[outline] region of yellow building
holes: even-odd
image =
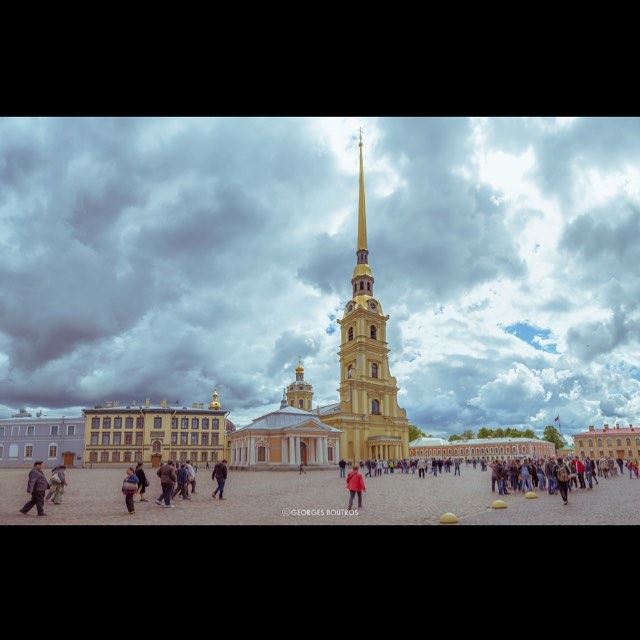
[[[351,282],[353,298],[346,304],[342,319],[338,321],[341,327],[340,368],[340,401],[336,404],[320,407],[316,411],[322,422],[341,430],[340,449],[344,458],[352,462],[374,458],[398,459],[409,456],[409,430],[405,410],[399,407],[397,401],[398,386],[389,369],[386,336],[386,323],[390,316],[385,316],[380,301],[373,296],[374,277],[368,262],[365,195],[362,142],[360,137],[360,159],[357,258]]]
[[[607,457],[626,459],[640,459],[640,428],[632,426],[611,428],[606,423],[603,429],[598,429],[593,426],[589,426],[588,431],[573,434],[574,445],[573,451],[582,458],[588,456],[596,459]]]
[[[163,400],[159,406],[152,406],[148,399],[143,406],[120,407],[115,402],[85,410],[85,466],[109,466],[142,461],[156,467],[170,459],[176,461],[189,461],[203,467],[209,462],[215,462],[224,458],[227,430],[227,412],[221,408],[218,393],[214,391],[208,410],[203,403],[194,403],[191,408],[170,406]]]

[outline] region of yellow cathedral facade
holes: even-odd
[[[323,423],[340,430],[340,450],[343,458],[349,462],[371,459],[397,459],[409,456],[409,426],[405,411],[397,403],[398,386],[389,369],[386,327],[389,316],[384,314],[380,301],[374,297],[374,279],[368,256],[364,171],[363,164],[362,137],[360,137],[358,226],[356,262],[351,281],[352,297],[345,306],[342,319],[338,320],[341,328],[339,403],[318,407],[315,411]]]

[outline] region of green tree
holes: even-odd
[[[552,425],[549,425],[545,427],[543,435],[543,439],[550,442],[554,443],[556,447],[556,450],[565,446],[566,444],[564,440],[558,430]]]
[[[500,428],[497,428],[494,432],[494,437],[499,438],[501,438],[506,437],[504,429]]]
[[[421,437],[425,437],[425,434],[417,427],[413,425],[409,425],[409,441],[411,442]]]
[[[480,439],[491,438],[495,435],[494,434],[493,430],[485,427],[483,427],[479,429],[477,436]]]
[[[448,440],[450,442],[458,441],[463,439],[462,436],[454,434],[450,436]]]
[[[534,431],[531,429],[526,429],[523,433],[523,437],[530,438],[532,439],[537,438],[535,435]]]

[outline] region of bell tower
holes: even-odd
[[[397,401],[398,388],[395,379],[390,372],[388,360],[389,350],[386,339],[386,326],[389,316],[384,314],[381,303],[373,294],[374,276],[368,260],[369,255],[367,237],[365,190],[362,135],[360,133],[359,150],[359,189],[356,261],[351,282],[352,297],[346,304],[342,318],[338,321],[341,327],[340,364],[340,406],[339,413],[323,415],[323,421],[343,431],[341,438],[341,448],[347,460],[356,461],[381,457],[392,459],[397,459],[408,456],[408,423],[405,410],[399,407]]]

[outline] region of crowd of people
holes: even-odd
[[[418,474],[418,478],[424,478],[428,475],[437,476],[444,473],[459,475],[462,464],[484,471],[491,470],[491,490],[495,493],[497,487],[499,495],[509,495],[509,488],[514,493],[523,493],[536,490],[548,490],[549,495],[560,495],[565,505],[568,504],[568,494],[574,489],[593,489],[593,484],[598,485],[598,477],[612,478],[628,470],[629,478],[640,478],[638,459],[606,458],[602,457],[598,460],[587,457],[583,460],[577,456],[566,458],[552,456],[547,458],[513,458],[486,460],[479,458],[464,459],[458,458],[408,458],[397,460],[370,459],[359,462],[359,469],[366,470],[365,477],[374,477],[396,473],[407,474]],[[340,477],[345,477],[345,470],[348,462],[341,458],[339,463]]]
[[[53,498],[52,504],[61,505],[65,487],[68,485],[65,475],[65,465],[59,465],[53,468],[49,480],[45,475],[43,469],[43,461],[36,461],[29,474],[26,492],[31,495],[31,499],[19,510],[25,515],[36,505],[38,516],[46,516],[44,509],[45,502]],[[158,468],[157,474],[160,479],[162,494],[154,501],[160,506],[167,508],[174,508],[173,500],[179,493],[183,500],[191,500],[191,495],[196,494],[196,476],[198,467],[192,465],[190,460],[178,464],[170,460]],[[149,502],[145,497],[146,489],[150,484],[143,468],[143,462],[138,462],[136,467],[127,467],[122,485],[121,491],[125,498],[125,504],[129,514],[135,514],[134,496],[139,495],[139,502]],[[223,493],[227,475],[227,461],[223,460],[214,466],[212,479],[218,484],[211,497],[224,500]]]

